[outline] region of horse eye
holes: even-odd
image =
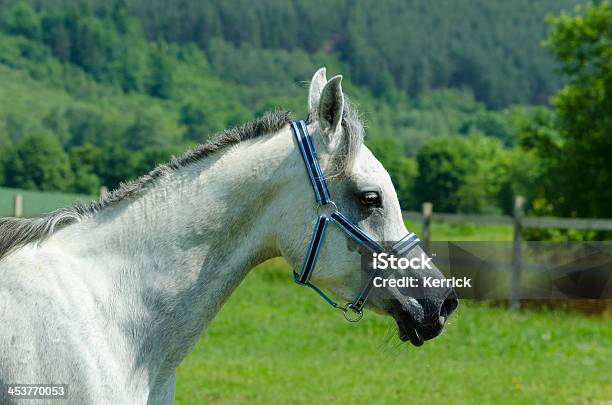
[[[367,206],[379,205],[380,203],[380,198],[379,193],[371,191],[367,191],[369,192],[365,192],[361,193],[360,197],[360,201],[362,205]]]

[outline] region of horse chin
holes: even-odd
[[[415,322],[409,312],[403,311],[394,311],[390,314],[395,320],[397,324],[398,330],[398,335],[400,340],[404,342],[409,341],[415,346],[418,347],[422,346],[425,340],[422,334],[418,329]]]

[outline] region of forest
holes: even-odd
[[[367,143],[391,174],[404,209],[417,209],[423,201],[432,201],[439,212],[511,213],[513,195],[525,195],[529,214],[589,217],[612,217],[612,135],[612,6],[608,0],[590,4],[566,0],[467,1],[383,0],[248,1],[144,0],[0,0],[0,186],[96,195],[101,186],[113,188],[228,127],[234,126],[274,109],[288,109],[301,118],[306,112],[306,81],[319,66],[326,66],[330,74],[343,74],[345,92],[358,107],[367,126]]]

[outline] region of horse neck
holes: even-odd
[[[282,168],[294,148],[288,127],[276,136],[266,136],[245,142],[175,171],[161,179],[137,197],[117,203],[102,210],[89,220],[61,231],[69,236],[55,241],[64,245],[76,240],[78,256],[89,257],[92,263],[113,263],[102,270],[113,279],[115,302],[113,308],[122,308],[122,301],[126,302],[125,310],[113,314],[125,328],[145,353],[138,353],[157,367],[173,369],[189,351],[203,330],[251,267],[271,257],[278,256],[274,232],[277,212],[272,202],[290,173]]]

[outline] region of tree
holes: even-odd
[[[51,15],[44,15],[42,19],[43,35],[43,42],[50,48],[53,55],[63,62],[69,61],[70,59],[72,48],[72,41],[71,34],[65,24],[65,17],[60,13],[56,13]]]
[[[67,128],[69,132],[69,138],[67,144],[70,146],[76,146],[89,143],[97,146],[101,146],[111,144],[115,144],[120,141],[120,136],[123,128],[120,128],[114,117],[106,115],[103,112],[96,108],[76,106],[72,106],[64,112],[63,120],[67,123]]]
[[[519,195],[525,197],[525,205],[529,207],[529,211],[533,211],[533,207],[540,205],[543,201],[542,195],[543,187],[547,180],[543,173],[542,160],[532,151],[526,151],[520,148],[515,148],[504,153],[500,160],[498,169],[501,169],[502,175],[498,180],[499,184],[499,188],[497,194],[497,204],[505,215],[513,215],[514,205],[514,198]]]
[[[140,158],[136,167],[136,172],[140,175],[148,173],[159,164],[169,162],[172,156],[179,156],[184,151],[184,147],[148,147],[143,149],[140,155]]]
[[[576,216],[612,217],[612,211],[612,99],[612,2],[602,1],[585,7],[577,7],[573,13],[565,13],[549,19],[551,30],[545,45],[559,62],[568,80],[567,85],[551,99],[557,115],[558,142],[549,141],[539,148],[541,155],[547,157],[550,175],[554,179],[547,191],[548,197],[558,214]],[[554,156],[550,155],[550,145],[555,145]]]
[[[110,189],[114,189],[122,182],[135,178],[139,175],[145,173],[137,173],[137,167],[139,159],[138,153],[129,151],[119,145],[115,145],[104,149],[95,172],[98,173],[101,183]]]
[[[403,209],[414,209],[416,206],[416,200],[414,196],[414,183],[418,173],[417,165],[415,160],[404,156],[400,142],[396,138],[386,137],[373,138],[368,144],[373,153],[380,161],[388,172],[394,185],[401,205]]]
[[[437,211],[448,212],[456,212],[459,207],[457,196],[458,191],[464,183],[466,177],[474,168],[470,159],[470,146],[465,138],[453,137],[439,137],[432,140],[422,147],[417,156],[419,174],[415,186],[416,195],[420,203],[427,202],[432,202]]]
[[[180,142],[181,134],[177,128],[176,123],[159,109],[155,108],[150,110],[143,110],[137,111],[134,121],[127,129],[124,135],[126,148],[133,150],[140,150],[149,146],[168,146]]]
[[[500,190],[500,182],[504,177],[499,163],[503,154],[500,141],[482,136],[461,137],[457,136],[442,136],[433,139],[422,147],[417,156],[419,175],[415,184],[415,194],[419,202],[432,202],[438,211],[447,212],[479,212],[492,210],[497,204],[497,200]]]
[[[9,33],[16,35],[21,35],[28,38],[36,40],[41,38],[41,22],[39,17],[29,4],[23,1],[18,1],[9,9],[3,20],[3,23]]]
[[[0,125],[0,186],[5,185],[5,168],[7,157],[11,155],[11,146],[10,139],[8,135]]]
[[[211,131],[208,122],[206,114],[203,108],[199,105],[192,102],[188,102],[181,107],[180,112],[180,122],[186,126],[186,139],[198,142],[204,141]]]
[[[11,154],[7,147],[2,149],[3,153],[0,156],[0,186],[6,185],[5,184],[5,165],[7,164],[6,159],[7,161],[7,156],[10,156]]]
[[[153,49],[151,55],[151,81],[149,93],[153,96],[165,99],[171,98],[173,93],[173,85],[172,68],[170,59],[166,54],[167,45],[163,43],[158,43]]]
[[[496,213],[500,211],[498,202],[500,191],[508,170],[502,163],[508,159],[508,152],[502,148],[502,143],[497,139],[479,135],[474,135],[467,138],[470,148],[471,169],[467,174],[463,184],[459,189],[457,194],[458,202],[458,211],[463,212],[476,212]]]
[[[7,186],[13,187],[45,191],[57,190],[66,191],[70,190],[73,178],[68,157],[55,137],[48,133],[43,132],[27,136],[20,141],[5,163],[5,173]]]
[[[72,170],[74,174],[74,179],[72,187],[72,191],[85,194],[97,195],[101,186],[99,178],[95,172],[101,158],[101,150],[95,146],[90,144],[73,147],[69,152],[69,158]]]

